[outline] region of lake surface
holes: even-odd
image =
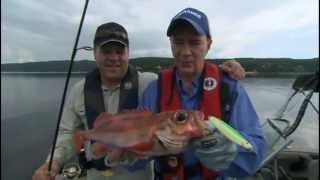
[[[43,163],[47,156],[52,143],[58,115],[59,108],[66,76],[49,74],[34,75],[30,74],[26,75],[20,74],[1,74],[1,169],[2,173],[1,180],[31,179],[32,172]],[[271,117],[284,103],[290,92],[291,85],[294,79],[286,78],[248,78],[242,81],[259,115],[261,122],[264,122],[266,118]],[[318,115],[309,107],[303,120],[302,124],[293,135],[297,141],[292,146],[303,146],[303,148],[311,149],[315,151],[319,151],[319,126]],[[83,77],[81,75],[72,76],[70,83],[72,85]],[[319,108],[318,93],[312,98],[312,102]],[[291,109],[298,108],[300,104],[296,105],[293,104]]]

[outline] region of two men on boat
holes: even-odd
[[[85,78],[76,84],[72,89],[64,109],[50,174],[48,172],[48,162],[44,163],[33,175],[33,180],[40,180],[49,179],[56,176],[64,166],[70,162],[78,159],[79,154],[84,161],[82,165],[86,170],[86,178],[91,180],[106,179],[110,180],[127,179],[204,179],[215,179],[226,177],[243,177],[254,173],[264,154],[265,142],[257,115],[245,91],[240,82],[233,79],[243,79],[244,71],[239,62],[233,61],[226,62],[221,68],[224,72],[220,71],[219,67],[204,60],[212,44],[212,38],[207,17],[203,12],[192,8],[187,8],[178,13],[172,20],[168,28],[167,34],[170,40],[174,62],[174,66],[163,71],[158,80],[156,74],[146,72],[142,73],[137,71],[133,66],[129,65],[129,41],[127,31],[121,25],[112,22],[100,25],[97,29],[94,40],[94,56],[97,69],[87,74]],[[220,117],[241,132],[250,142],[253,146],[253,151],[249,152],[229,141],[211,126],[206,127],[212,132],[208,136],[200,139],[194,140],[186,151],[176,155],[154,158],[154,169],[151,162],[130,157],[125,157],[112,151],[103,157],[95,156],[92,150],[91,143],[87,143],[84,147],[84,153],[77,152],[73,145],[73,133],[78,129],[92,129],[96,117],[102,112],[116,113],[126,109],[134,109],[139,106],[155,112],[160,112],[179,109],[194,110],[198,109],[209,115]],[[177,136],[171,141],[184,144],[187,139]],[[169,160],[173,159],[177,162],[173,167]],[[172,144],[168,143],[163,145],[172,149]],[[118,162],[115,166],[112,162]]]

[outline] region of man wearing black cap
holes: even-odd
[[[150,81],[156,79],[157,75],[153,73],[140,73],[133,67],[128,64],[129,58],[129,43],[127,31],[121,25],[111,22],[99,26],[96,31],[94,42],[94,57],[98,68],[87,74],[85,78],[79,82],[72,88],[64,110],[53,160],[51,175],[54,176],[58,173],[60,168],[77,159],[77,149],[74,149],[73,134],[77,129],[84,128],[89,129],[93,127],[94,120],[100,113],[105,111],[113,114],[128,109],[136,109],[139,98],[145,88]],[[143,169],[137,170],[124,164],[130,164],[129,160],[123,158],[116,152],[106,152],[107,155],[97,155],[89,142],[83,146],[85,153],[80,154],[82,161],[82,167],[86,168],[87,179],[94,180],[112,180],[133,179],[131,180],[151,179],[151,170],[149,165]],[[33,180],[39,180],[50,179],[46,173],[48,168],[48,163],[45,163],[34,173]]]
[[[180,180],[201,180],[224,179],[228,177],[244,177],[254,173],[257,169],[264,156],[266,145],[257,114],[248,96],[240,82],[230,78],[220,71],[216,65],[205,61],[205,57],[212,45],[212,38],[207,17],[203,12],[193,8],[186,8],[177,14],[172,20],[168,28],[167,33],[170,40],[171,47],[174,58],[174,66],[170,68],[163,70],[159,76],[158,80],[151,82],[144,93],[140,106],[156,112],[174,111],[179,109],[190,110],[199,110],[203,112],[206,120],[210,116],[214,116],[223,120],[239,131],[252,145],[252,149],[249,151],[235,144],[228,140],[221,134],[207,121],[197,121],[203,123],[209,133],[204,137],[197,139],[192,139],[186,150],[179,154],[167,156],[156,157],[154,163],[155,180],[171,180],[175,179]],[[178,149],[185,146],[191,140],[176,133],[172,130],[170,135],[163,136],[164,138],[160,139],[167,149]]]
[[[151,171],[150,162],[142,170],[138,167],[134,160],[130,161],[130,157],[124,157],[116,151],[108,152],[103,155],[97,155],[93,148],[92,144],[88,143],[84,144],[84,152],[74,148],[73,133],[78,129],[82,128],[89,129],[93,127],[94,121],[99,114],[105,111],[113,114],[128,109],[135,109],[142,94],[148,83],[157,78],[156,74],[147,72],[141,73],[128,64],[129,58],[129,43],[127,31],[121,25],[112,22],[101,25],[97,28],[94,40],[94,57],[98,68],[87,74],[85,78],[78,83],[72,88],[64,110],[52,165],[51,176],[56,176],[60,168],[77,158],[76,153],[80,156],[81,162],[81,166],[86,169],[87,179],[94,180],[106,179],[111,180],[121,180],[125,179],[138,180],[151,179]],[[226,70],[236,78],[243,78],[244,71],[239,63],[235,62],[230,62],[225,65]],[[47,161],[34,173],[33,180],[44,180],[49,178],[47,171],[48,167]],[[231,65],[231,69],[227,68]],[[133,164],[136,166],[129,166]]]

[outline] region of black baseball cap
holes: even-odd
[[[125,28],[119,24],[114,22],[111,22],[100,25],[99,27],[98,27],[95,34],[94,43],[95,46],[102,46],[110,42],[117,42],[127,47],[129,46],[128,34]]]

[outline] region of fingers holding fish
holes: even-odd
[[[120,149],[119,148],[111,150],[110,150],[107,155],[109,160],[112,162],[121,161],[123,161],[125,159],[126,155],[126,151],[124,149]]]
[[[110,150],[107,145],[97,142],[96,142],[92,144],[91,143],[91,148],[94,155],[97,156],[102,156],[107,154]]]

